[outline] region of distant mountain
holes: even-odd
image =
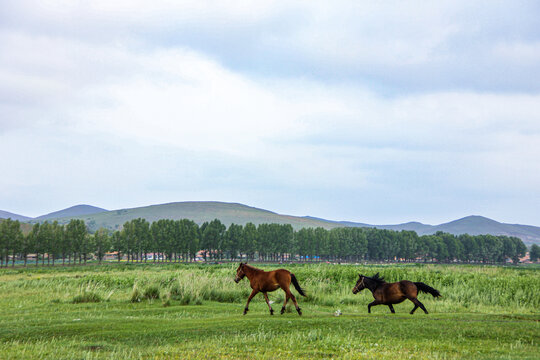
[[[76,217],[86,215],[94,214],[109,211],[98,207],[87,205],[77,205],[72,207],[40,216],[32,220],[37,220],[42,221],[62,218],[69,217]]]
[[[535,243],[540,244],[540,227],[525,225],[501,223],[485,217],[473,215],[449,222],[437,225],[429,225],[416,222],[412,222],[395,225],[368,225],[361,223],[341,222],[347,226],[370,227],[400,231],[403,230],[409,230],[417,232],[420,235],[429,235],[440,231],[457,235],[463,234],[476,235],[486,234],[497,235],[514,236],[520,238],[527,244]]]
[[[328,229],[339,227],[371,227],[399,231],[403,230],[414,231],[421,235],[433,234],[439,231],[450,233],[457,235],[467,233],[471,235],[487,234],[513,236],[521,238],[526,244],[540,243],[540,227],[525,225],[501,223],[481,216],[468,216],[461,219],[438,225],[431,225],[414,222],[392,225],[374,225],[343,221],[333,221],[307,216],[301,217],[279,214],[266,210],[235,203],[213,202],[208,201],[204,202],[177,202],[126,209],[108,211],[103,209],[87,205],[80,205],[28,220],[29,222],[57,220],[61,223],[68,223],[72,218],[83,219],[91,230],[96,230],[101,227],[113,230],[120,229],[125,222],[137,218],[145,218],[149,223],[161,219],[190,219],[200,224],[217,218],[228,227],[232,223],[244,225],[250,221],[256,225],[266,223],[291,224],[294,229],[309,227],[321,227]]]
[[[31,219],[32,218],[21,215],[16,214],[1,210],[0,211],[0,219],[6,219],[11,218],[12,220],[27,221]]]
[[[441,231],[456,234],[462,234],[466,233],[472,235],[488,234],[497,235],[506,235],[509,231],[507,224],[500,223],[491,219],[480,216],[469,216],[453,221],[435,226],[434,231]]]
[[[414,231],[420,235],[427,234],[435,233],[436,231],[432,232],[433,226],[420,223],[421,222],[407,222],[407,223],[392,225],[367,225],[369,227],[373,227],[397,231],[405,230],[408,231]],[[365,227],[366,225],[361,225]]]

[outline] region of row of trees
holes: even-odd
[[[99,248],[103,247],[103,254],[110,249],[110,244],[106,241],[110,238],[108,231],[101,229],[93,234],[89,234],[86,226],[83,220],[72,220],[66,225],[62,225],[57,222],[36,223],[28,234],[24,237],[19,221],[8,219],[0,222],[0,265],[7,265],[9,260],[14,264],[16,258],[23,259],[25,266],[31,253],[37,265],[40,260],[45,263],[54,265],[57,260],[63,263],[82,262],[86,262],[91,255],[97,253]],[[101,241],[107,242],[101,247]]]
[[[384,261],[467,262],[500,263],[510,259],[517,263],[527,249],[521,240],[515,237],[484,235],[471,236],[466,234],[457,236],[441,232],[431,235],[418,236],[414,231],[395,231],[371,228],[337,228],[330,230],[319,228],[306,228],[295,231],[291,225],[274,224],[244,225],[231,224],[228,228],[217,219],[200,226],[188,219],[176,220],[160,220],[152,223],[140,218],[125,223],[120,231],[111,232],[103,228],[90,235],[83,220],[72,220],[66,225],[45,222],[35,224],[27,235],[23,235],[18,221],[5,220],[0,223],[0,265],[7,265],[11,259],[12,266],[17,258],[27,263],[30,253],[36,263],[47,264],[85,262],[92,256],[101,261],[107,252],[115,250],[118,261],[124,257],[128,261],[177,261],[193,261],[198,254],[206,261],[246,259],[264,261],[282,261],[289,260],[312,261]]]

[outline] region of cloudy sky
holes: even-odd
[[[434,224],[477,213],[503,222],[540,225],[540,4],[536,1],[220,1],[0,1],[0,151],[1,155],[0,209],[32,217],[81,203],[115,209],[177,201],[206,200],[238,202],[282,213],[380,224],[416,221]]]

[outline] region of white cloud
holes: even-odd
[[[231,68],[245,72],[255,72],[264,76],[300,74],[307,77],[329,81],[364,81],[373,87],[400,94],[410,92],[452,89],[499,91],[510,88],[525,91],[539,91],[537,46],[540,39],[536,24],[537,5],[532,1],[486,3],[465,1],[441,1],[430,3],[423,1],[348,2],[300,1],[279,2],[241,1],[172,1],[86,2],[55,1],[37,2],[20,1],[5,5],[0,20],[5,29],[67,38],[90,43],[129,46],[143,52],[155,48],[187,47],[206,54]]]
[[[533,65],[537,66],[540,62],[540,41],[535,42],[504,42],[495,45],[493,49],[493,56],[507,61],[511,63],[522,65]]]
[[[41,200],[43,213],[57,208],[43,208],[62,196],[62,203],[90,202],[110,208],[189,199],[238,201],[279,211],[372,222],[413,219],[429,212],[435,218],[449,220],[446,210],[466,216],[475,209],[504,213],[505,203],[501,202],[498,209],[480,208],[493,193],[521,199],[527,212],[538,208],[528,200],[538,198],[540,139],[540,96],[536,93],[459,90],[414,93],[405,91],[392,97],[381,96],[368,81],[325,81],[313,76],[293,75],[286,78],[267,73],[262,76],[231,67],[217,55],[185,45],[147,46],[133,28],[166,32],[175,20],[207,28],[236,27],[229,23],[247,21],[248,28],[305,7],[305,3],[267,8],[251,7],[204,7],[201,2],[170,8],[158,3],[155,9],[104,3],[92,3],[92,9],[82,9],[70,2],[61,6],[46,3],[25,18],[43,17],[49,19],[49,31],[38,35],[29,27],[23,31],[15,26],[0,31],[0,45],[7,50],[0,53],[0,110],[0,151],[11,156],[0,185],[5,191],[0,208],[15,211],[27,193]],[[290,40],[283,39],[281,33],[260,35],[261,45],[307,57],[314,63],[327,63],[337,68],[371,66],[382,69],[418,66],[444,60],[452,51],[442,50],[468,22],[457,24],[445,18],[446,11],[457,17],[456,9],[431,5],[414,13],[400,6],[369,5],[348,13],[318,3],[291,25]],[[98,36],[66,32],[62,24],[69,17],[68,29],[90,26],[94,21],[113,33],[110,40],[103,41],[106,30]],[[517,47],[532,64],[536,49],[525,42]],[[497,49],[500,58],[516,47],[511,43]],[[389,9],[389,21],[381,23],[376,18]],[[354,26],[354,31],[344,31],[348,26],[335,27],[337,20]],[[424,25],[435,31],[422,32]],[[58,22],[61,30],[50,30]],[[440,208],[440,201],[452,209]]]

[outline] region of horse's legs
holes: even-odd
[[[244,314],[245,316],[249,309],[248,308],[249,304],[252,299],[258,292],[258,290],[254,289],[253,288],[252,292],[248,298],[245,309],[243,314]]]
[[[428,314],[428,312],[423,304],[416,298],[412,299],[410,299],[415,305],[415,307],[411,310],[410,314],[413,314],[415,310],[419,307],[427,314]]]
[[[298,304],[295,297],[290,290],[291,289],[287,289],[286,291],[285,289],[286,295],[286,296],[290,298],[293,302],[299,315],[301,316],[302,314],[301,309]],[[282,311],[284,311],[284,308],[282,308]]]
[[[392,304],[389,304],[388,306],[390,309],[391,313],[395,313],[394,309]]]
[[[263,292],[264,297],[269,308],[271,316],[272,314],[273,316],[273,310],[270,304],[268,296],[266,292]]]
[[[281,310],[281,315],[284,314],[284,313],[286,309],[286,305],[288,301],[289,297],[289,296],[286,291],[285,294],[285,300],[283,306]]]
[[[417,301],[419,306],[425,313],[426,314],[428,314],[428,312],[424,305],[417,299],[415,300]]]
[[[368,304],[368,313],[371,313],[371,307],[377,305],[381,304],[382,303],[378,301],[380,300],[374,300],[372,303]]]

